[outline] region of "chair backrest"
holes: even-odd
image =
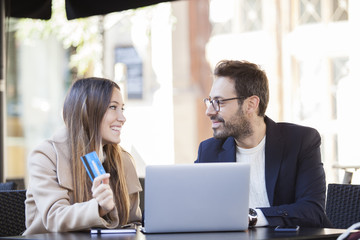
[[[11,190],[7,191],[0,191],[0,232],[0,236],[13,236],[20,235],[26,230],[25,223],[25,208],[26,190]]]
[[[327,196],[326,207],[326,213],[329,219],[332,223],[335,228],[340,228],[345,229],[349,227],[355,223],[360,222],[360,185],[344,184],[328,184]]]
[[[7,190],[16,190],[16,183],[11,181],[11,182],[0,183],[0,191]]]

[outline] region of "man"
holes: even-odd
[[[207,107],[206,113],[212,122],[214,137],[202,142],[199,147],[196,163],[213,162],[246,162],[251,164],[250,183],[250,194],[249,201],[251,217],[249,217],[249,226],[297,225],[307,227],[332,227],[324,212],[326,189],[325,175],[321,158],[320,149],[321,139],[319,134],[315,129],[288,123],[276,123],[265,115],[269,99],[268,79],[265,73],[255,64],[244,61],[220,61],[214,71],[215,79],[209,97],[203,100]]]

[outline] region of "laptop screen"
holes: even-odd
[[[157,165],[147,166],[145,180],[145,201],[144,222],[145,232],[149,233],[156,232],[192,232],[215,231],[235,231],[247,229],[248,225],[249,189],[249,182],[250,168],[249,164],[241,163],[203,163],[201,164]]]

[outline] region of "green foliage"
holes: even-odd
[[[69,65],[70,68],[75,68],[79,77],[90,73],[93,65],[101,62],[102,54],[102,37],[101,16],[96,16],[68,21],[66,17],[64,0],[53,0],[52,12],[52,16],[50,20],[21,19],[17,25],[16,38],[25,43],[30,43],[35,40],[44,40],[55,36],[62,44],[65,50],[73,47],[74,51],[71,51],[71,55]]]
[[[38,40],[44,40],[55,37],[63,45],[64,49],[68,49],[71,54],[70,57],[69,67],[76,71],[77,77],[82,77],[86,75],[93,75],[94,68],[98,65],[100,69],[102,68],[103,48],[103,36],[105,31],[115,27],[120,28],[119,32],[124,33],[123,37],[132,35],[132,44],[136,45],[136,42],[142,41],[141,44],[147,44],[151,35],[151,26],[153,17],[156,11],[156,5],[132,9],[125,11],[107,14],[106,16],[95,16],[67,21],[65,9],[65,0],[52,0],[52,15],[50,20],[20,19],[16,27],[16,38],[26,44]]]

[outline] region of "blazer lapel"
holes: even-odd
[[[232,137],[228,137],[230,138],[227,138],[222,147],[222,151],[219,153],[218,157],[218,161],[221,162],[236,162],[236,154],[235,145],[235,141]]]
[[[281,137],[281,133],[276,124],[276,123],[267,117],[265,117],[266,127],[267,125],[266,134],[265,157],[265,175],[266,187],[269,200],[271,206],[273,203],[276,183],[280,169],[281,163],[283,157],[284,143]]]

